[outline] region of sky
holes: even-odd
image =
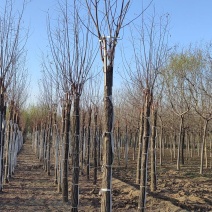
[[[146,12],[149,15],[153,14],[153,7],[157,15],[169,14],[170,20],[170,35],[169,44],[172,46],[176,44],[182,47],[185,47],[192,43],[195,44],[209,42],[212,37],[212,15],[211,11],[212,5],[212,0],[207,0],[154,0]],[[41,55],[47,51],[48,42],[46,26],[46,21],[47,13],[48,11],[52,19],[57,15],[57,1],[53,0],[31,0],[25,11],[24,18],[24,24],[29,27],[29,38],[27,44],[27,49],[28,53],[27,60],[27,65],[31,79],[30,88],[31,92],[30,101],[36,102],[36,97],[39,92],[38,83],[41,77]],[[130,9],[130,13],[134,18],[138,11],[141,6],[141,0],[134,0]],[[118,59],[114,60],[118,64],[122,63],[120,55],[116,55]],[[150,0],[143,0],[144,9],[149,4]],[[127,42],[123,38],[118,45],[123,46],[123,42]],[[119,76],[115,74],[115,80],[119,78]],[[118,54],[121,52],[117,51],[116,53]]]

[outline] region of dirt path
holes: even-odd
[[[5,185],[2,193],[0,193],[0,211],[54,211],[64,211],[71,207],[70,206],[62,204],[61,195],[57,193],[57,190],[54,185],[54,181],[53,176],[48,176],[44,172],[41,164],[34,154],[32,150],[30,142],[29,141],[24,144],[22,149],[18,156],[17,167],[16,167],[14,176],[10,180],[9,184]]]

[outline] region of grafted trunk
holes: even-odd
[[[150,129],[150,118],[151,100],[151,94],[149,90],[147,89],[145,94],[145,98],[144,117],[144,131],[142,147],[141,169],[141,175],[140,188],[140,192],[138,206],[138,211],[144,212],[145,211],[146,203],[146,199],[147,181],[147,177],[148,159],[148,149],[149,145]]]
[[[106,49],[107,45],[106,42],[106,38],[103,39],[104,45],[104,64],[105,69],[104,72],[104,110],[103,131],[103,152],[102,177],[102,181],[101,196],[102,194],[101,203],[101,212],[108,212],[112,211],[112,173],[113,153],[113,148],[114,148],[112,131],[113,127],[113,106],[112,97],[113,75],[113,68],[112,64],[108,66],[107,65],[107,58],[106,60],[107,54]]]
[[[73,149],[74,151],[72,153],[72,182],[71,201],[71,210],[72,212],[76,212],[78,211],[79,197],[79,155],[79,141],[80,125],[80,121],[79,112],[80,108],[79,107],[80,97],[78,93],[76,93],[74,97],[74,102],[73,115],[72,119],[73,121],[72,125],[73,129]]]

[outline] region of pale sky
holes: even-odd
[[[212,0],[206,0],[153,0],[153,4],[146,12],[151,15],[153,10],[153,5],[157,14],[162,15],[168,13],[170,17],[170,34],[171,36],[169,41],[170,45],[178,44],[183,47],[187,46],[191,43],[202,43],[210,41],[212,37],[212,14],[211,10],[212,6]],[[56,9],[57,1],[53,0],[31,0],[31,2],[29,3],[25,12],[24,19],[25,24],[29,25],[30,31],[30,35],[27,46],[28,50],[28,60],[27,64],[31,78],[31,100],[38,92],[38,88],[37,83],[41,76],[40,72],[41,68],[41,52],[45,52],[47,48],[48,42],[46,30],[46,24],[47,10],[52,17],[57,14]],[[141,0],[134,0],[131,11],[132,16],[138,12],[137,9],[141,7]],[[143,0],[144,8],[151,0]],[[118,45],[123,45],[124,39]],[[122,63],[122,61],[115,61],[118,63]],[[117,55],[118,58],[122,58],[120,56]],[[115,79],[119,77],[116,75]],[[126,28],[125,32],[128,30]],[[117,50],[117,54],[119,53]],[[99,63],[101,64],[101,60]]]

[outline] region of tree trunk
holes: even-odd
[[[9,182],[9,173],[10,157],[10,145],[12,133],[12,124],[14,123],[10,123],[13,119],[13,115],[14,103],[12,100],[11,102],[9,114],[9,118],[7,126],[6,139],[6,150],[5,159],[6,157],[5,164],[5,169],[4,178],[4,182],[7,183]]]
[[[125,131],[125,151],[124,155],[125,161],[125,168],[127,168],[128,160],[128,153],[129,143],[128,139],[129,141],[128,132],[128,127],[126,122]]]
[[[71,106],[68,92],[66,95],[66,109],[65,122],[64,139],[64,152],[62,164],[63,167],[62,168],[63,173],[62,176],[62,198],[63,202],[68,202],[68,165],[69,147],[69,140],[70,122],[70,114]]]
[[[183,161],[185,161],[184,158],[184,153],[185,139],[185,130],[186,129],[182,128],[182,136],[181,149],[181,162],[183,166],[185,162]]]
[[[157,128],[156,130],[157,124],[157,108],[153,108],[152,110],[154,111],[152,111],[153,121],[152,131],[151,140],[151,183],[150,187],[151,191],[156,191],[157,187],[156,176],[156,138],[157,130],[156,132]]]
[[[163,133],[163,122],[161,117],[159,115],[161,123],[160,130],[160,142],[159,146],[160,158],[160,162],[159,163],[161,167],[162,165],[162,147]]]
[[[84,151],[85,145],[84,147],[85,133],[85,113],[83,110],[82,114],[82,118],[81,133],[81,174],[85,173],[84,172]]]
[[[112,173],[113,153],[113,148],[114,148],[112,131],[113,129],[113,106],[112,97],[113,75],[113,67],[111,63],[108,67],[107,64],[107,46],[106,39],[104,36],[103,40],[104,46],[104,110],[103,131],[103,161],[102,168],[103,166],[102,172],[103,170],[102,177],[102,181],[101,196],[102,194],[101,203],[101,212],[108,212],[112,211]]]
[[[97,164],[98,166],[97,161],[97,139],[98,141],[97,136],[98,136],[97,133],[97,118],[98,110],[96,106],[94,114],[94,180],[93,182],[95,186],[97,182]]]
[[[72,184],[71,201],[71,205],[72,209],[71,210],[72,212],[76,212],[78,211],[79,197],[79,155],[79,142],[80,124],[80,119],[79,114],[80,109],[79,107],[80,97],[78,93],[75,93],[74,99],[73,118],[73,125],[72,123],[73,129],[73,143],[72,162]]]
[[[142,105],[142,108],[140,116],[140,120],[139,135],[139,142],[138,140],[139,144],[138,149],[137,164],[136,177],[136,183],[139,184],[140,184],[141,168],[141,161],[142,145],[143,136],[144,126],[144,108]]]
[[[120,167],[120,130],[119,121],[118,119],[117,128],[117,152],[118,164]]]
[[[65,139],[64,141],[65,133],[65,126],[66,122],[65,124],[66,118],[66,106],[63,102],[62,109],[62,124],[61,131],[60,140],[58,144],[58,173],[57,171],[58,175],[58,192],[61,192],[62,190],[62,168],[64,148]]]
[[[3,89],[1,85],[0,89],[1,87],[0,102],[0,193],[3,189],[3,184],[4,168],[4,153],[5,137],[5,132],[6,124],[3,124],[5,117],[4,118],[6,111],[6,106],[4,106],[4,94],[2,90]]]
[[[182,115],[179,117],[181,118],[180,127],[179,137],[178,146],[177,163],[177,170],[180,170],[180,150],[182,147],[182,143],[181,145],[182,141],[183,128],[183,124],[184,116]]]
[[[149,145],[150,129],[150,118],[151,100],[151,94],[149,90],[146,90],[145,100],[144,117],[144,132],[142,148],[142,154],[141,169],[141,173],[140,192],[138,206],[138,211],[144,212],[145,211],[146,203],[146,199],[147,181],[147,177],[148,159],[148,149]]]
[[[204,151],[206,139],[206,135],[208,123],[208,121],[206,118],[204,121],[204,127],[203,136],[202,140],[203,138],[201,150],[201,155],[200,170],[200,174],[203,174],[203,165],[204,155]]]
[[[57,115],[56,108],[53,114],[53,136],[52,134],[53,138],[54,148],[55,164],[54,173],[55,178],[54,183],[56,186],[58,183],[58,158],[59,144],[58,139],[57,124]]]
[[[102,158],[102,127],[100,126],[98,130],[98,139],[99,137],[98,141],[99,139],[98,146],[98,166],[102,165],[101,164]]]
[[[90,152],[91,146],[90,148],[91,144],[90,146],[91,134],[91,120],[92,110],[90,106],[88,114],[88,127],[87,134],[88,132],[87,143],[87,161],[86,168],[87,166],[86,170],[87,180],[91,179],[90,178]]]

